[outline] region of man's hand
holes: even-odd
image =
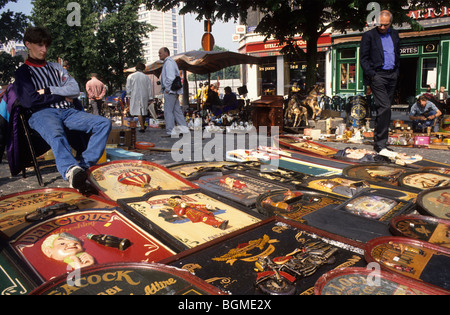
[[[75,99],[66,97],[65,100],[69,103],[73,103],[73,100]]]
[[[45,90],[43,89],[36,91],[39,92],[37,93],[41,95],[45,94]]]

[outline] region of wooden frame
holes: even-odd
[[[88,179],[101,196],[114,200],[127,198],[140,197],[151,191],[158,190],[188,190],[198,188],[197,186],[166,168],[158,164],[146,161],[128,160],[119,160],[91,167],[88,171]]]
[[[315,285],[315,295],[449,295],[448,291],[435,287],[430,286],[425,283],[418,281],[396,274],[380,270],[375,271],[374,269],[360,268],[345,268],[331,271],[321,276]]]
[[[6,240],[13,235],[33,223],[25,218],[35,212],[42,208],[42,217],[47,219],[54,215],[66,212],[71,208],[86,209],[112,209],[118,206],[116,203],[108,199],[104,199],[95,195],[84,196],[75,189],[65,188],[48,188],[46,189],[41,189],[26,191],[5,196],[0,198],[0,237]],[[55,210],[46,212],[45,208],[51,206],[57,206],[61,205],[60,210]]]
[[[166,243],[179,252],[192,248],[216,238],[260,221],[262,216],[234,202],[227,200],[209,192],[201,189],[193,189],[195,190],[181,191],[176,190],[168,191],[157,191],[151,192],[141,197],[124,199],[117,200],[119,205],[138,222],[148,230],[155,234]],[[185,216],[177,216],[171,209],[168,202],[170,197],[179,197],[188,205],[208,205],[213,209],[212,213],[214,217],[220,220],[228,220],[228,224],[226,228],[222,229],[200,222],[195,223]]]
[[[73,286],[68,285],[68,275],[63,275],[49,281],[33,291],[31,295],[206,295],[224,295],[225,293],[206,283],[188,272],[158,264],[132,263],[117,263],[112,264],[90,267],[83,269],[80,275],[80,285],[77,286],[75,280]]]
[[[425,215],[429,215],[435,217],[443,219],[450,219],[450,187],[437,187],[420,192],[417,198],[417,207],[419,212]]]
[[[43,282],[65,273],[85,266],[118,262],[138,262],[142,261],[155,262],[171,256],[176,253],[146,232],[118,210],[97,210],[93,209],[75,212],[55,217],[36,224],[17,234],[8,242],[19,260],[26,264],[30,272]],[[130,246],[122,250],[112,247],[108,247],[89,239],[89,234],[98,235],[111,235],[123,239],[129,239]],[[55,244],[58,239],[63,239],[64,244],[78,244],[77,248],[73,245],[68,249],[61,250]],[[90,256],[87,260],[81,256],[86,253]],[[79,266],[76,260],[73,256],[78,257],[80,261]],[[69,233],[69,235],[61,233]]]
[[[430,243],[403,237],[382,237],[371,240],[366,244],[365,257],[368,263],[375,262],[380,264],[381,268],[388,271],[396,273],[440,287],[446,290],[450,290],[450,249],[435,245]]]
[[[398,216],[393,218],[390,223],[390,230],[393,235],[412,238],[428,242],[445,247],[450,248],[450,239],[448,235],[450,230],[450,220],[444,220],[428,216],[414,215],[405,215],[403,216]]]

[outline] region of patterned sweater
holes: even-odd
[[[80,90],[78,84],[60,64],[56,63],[46,62],[37,64],[28,59],[16,72],[15,81],[14,85],[16,93],[22,106],[30,109],[35,112],[41,109],[50,107],[55,108],[70,108],[76,106],[79,110],[81,105],[77,98],[80,94]],[[67,101],[65,97],[75,99],[73,104]],[[37,91],[45,89],[45,93],[41,95]]]

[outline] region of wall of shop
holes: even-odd
[[[401,45],[400,75],[395,102],[397,104],[407,104],[409,97],[414,97],[425,92],[429,84],[433,92],[441,86],[449,88],[450,39],[450,35],[446,34],[420,37],[410,37],[402,38]],[[360,63],[360,51],[359,42],[338,44],[333,46],[332,56],[333,56],[332,66],[333,70],[333,86],[332,93],[343,96],[350,95],[365,94],[365,87],[363,84],[363,72]]]

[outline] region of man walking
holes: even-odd
[[[150,80],[148,76],[143,73],[145,69],[145,65],[142,63],[138,63],[136,66],[136,72],[128,76],[126,86],[127,95],[130,97],[130,115],[134,116],[138,116],[139,122],[141,127],[139,132],[144,133],[146,128],[144,116],[145,118],[148,114],[149,101],[153,99],[154,97],[153,87]]]
[[[164,95],[164,115],[165,119],[167,136],[176,136],[180,133],[189,133],[189,129],[185,120],[179,101],[179,95],[183,94],[182,85],[174,90],[173,84],[176,78],[180,77],[178,65],[176,63],[170,56],[170,52],[168,48],[164,47],[159,50],[159,56],[161,61],[164,61],[164,64],[161,75],[161,88]],[[175,122],[179,126],[175,128]]]
[[[389,128],[391,120],[391,107],[393,100],[399,74],[400,50],[400,40],[398,31],[391,27],[393,19],[391,12],[387,11],[381,11],[379,19],[379,26],[365,33],[362,38],[360,48],[361,49],[360,56],[361,64],[364,74],[364,84],[371,87],[377,111],[374,138],[374,150],[383,156],[383,150],[387,150],[387,145],[389,133]]]
[[[99,115],[101,109],[103,104],[103,99],[106,93],[106,89],[104,84],[99,80],[96,73],[92,73],[91,76],[91,80],[89,80],[86,84],[86,90],[89,101],[89,103],[93,109],[92,113],[95,115]]]

